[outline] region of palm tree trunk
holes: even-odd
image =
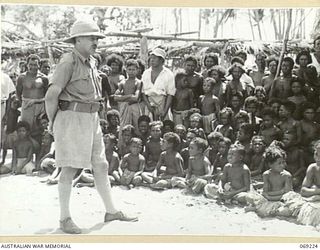
[[[201,17],[202,13],[202,9],[199,9],[198,24],[198,39],[200,39],[201,35],[201,22],[202,18]]]
[[[252,35],[252,39],[255,40],[255,36],[252,22],[250,10],[248,10],[249,19]]]
[[[274,29],[274,34],[275,40],[279,40],[279,35],[277,26],[275,18],[275,13],[273,9],[270,9],[271,15],[271,19]]]

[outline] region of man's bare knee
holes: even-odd
[[[69,167],[63,167],[65,168],[61,168],[61,170],[59,180],[60,183],[69,184],[71,184],[74,177],[78,170],[78,169],[73,168]]]

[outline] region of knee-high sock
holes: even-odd
[[[103,202],[107,213],[115,213],[118,211],[115,207],[112,199],[111,188],[110,182],[108,177],[107,176],[107,172],[106,168],[103,163],[95,166],[93,171],[95,184],[97,190],[102,199]]]

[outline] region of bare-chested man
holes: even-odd
[[[282,75],[274,81],[273,85],[271,86],[270,95],[271,98],[277,98],[284,99],[290,96],[291,92],[291,82],[293,77],[292,74],[294,63],[293,59],[290,57],[285,57],[281,63],[281,67]]]
[[[189,88],[193,91],[194,97],[195,104],[199,97],[203,92],[202,90],[203,78],[199,73],[195,72],[196,69],[198,65],[197,59],[193,56],[188,56],[185,60],[184,64],[184,68],[187,74],[187,79],[189,84]]]
[[[21,103],[22,106],[21,111],[21,120],[27,122],[30,126],[32,132],[37,126],[36,119],[41,113],[45,113],[44,104],[45,96],[48,86],[48,79],[43,73],[39,72],[40,62],[40,58],[36,55],[30,55],[27,59],[27,72],[23,73],[18,77],[17,82],[16,90],[18,99]]]

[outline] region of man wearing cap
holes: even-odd
[[[150,59],[150,64],[152,66],[145,71],[142,76],[143,88],[142,87],[143,98],[146,103],[148,110],[152,115],[153,120],[163,120],[171,116],[168,115],[170,107],[171,107],[172,99],[175,94],[176,88],[175,89],[174,77],[173,72],[164,66],[165,58],[166,54],[164,50],[160,48],[156,48],[151,52]]]
[[[69,209],[69,205],[71,193],[72,181],[76,173],[80,169],[92,167],[93,171],[96,188],[103,201],[106,211],[104,221],[120,220],[129,221],[137,220],[137,218],[130,218],[125,215],[114,207],[111,195],[111,187],[107,176],[108,168],[99,120],[98,113],[102,99],[100,78],[96,66],[95,59],[91,56],[95,53],[99,39],[105,37],[100,31],[97,25],[90,21],[79,20],[74,23],[71,29],[71,36],[65,42],[74,44],[72,52],[64,55],[53,74],[47,94],[45,99],[46,109],[49,119],[49,129],[52,129],[55,141],[55,149],[56,165],[61,168],[61,174],[59,180],[58,187],[60,206],[60,228],[66,233],[76,234],[81,233],[81,229],[72,221]]]

